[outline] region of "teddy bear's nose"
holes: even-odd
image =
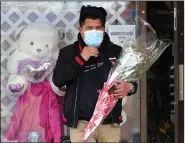
[[[36,49],[36,50],[39,54],[41,51],[41,49]]]

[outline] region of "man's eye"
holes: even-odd
[[[87,27],[88,30],[92,30],[94,28],[92,27]]]
[[[103,28],[103,26],[97,26],[96,29],[99,30]]]

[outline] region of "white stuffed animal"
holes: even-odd
[[[60,140],[63,135],[62,108],[62,106],[64,91],[58,89],[52,82],[52,75],[56,60],[57,60],[59,50],[57,46],[59,44],[61,31],[57,30],[52,24],[42,22],[30,24],[26,27],[20,29],[18,39],[14,45],[13,45],[16,50],[12,54],[8,60],[7,68],[10,73],[10,76],[7,84],[7,88],[10,93],[18,97],[14,112],[11,118],[10,123],[5,135],[5,141],[8,142],[26,142],[30,139],[31,141],[30,135],[33,131],[39,134],[38,139],[39,141],[48,142],[54,141],[55,142],[60,142]],[[61,96],[55,96],[56,94]]]
[[[29,84],[34,83],[39,83],[46,79],[46,77],[49,81],[55,93],[59,95],[63,95],[64,93],[59,90],[52,82],[52,71],[54,67],[57,57],[59,50],[57,46],[60,40],[59,31],[51,24],[44,22],[37,22],[39,23],[34,23],[29,25],[26,27],[22,27],[22,29],[20,30],[18,38],[16,42],[12,47],[16,49],[14,53],[9,57],[7,65],[7,68],[10,74],[10,76],[7,85],[7,89],[11,94],[16,95],[20,95],[24,93],[29,85]]]

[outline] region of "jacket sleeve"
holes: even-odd
[[[138,88],[138,86],[137,82],[128,82],[131,83],[133,86],[134,90],[127,95],[130,96],[136,93]]]
[[[85,60],[80,56],[82,55],[73,56],[73,52],[74,51],[67,49],[71,47],[66,47],[62,49],[61,49],[59,53],[58,60],[57,58],[56,66],[54,70],[52,79],[54,84],[58,87],[60,88],[70,82],[77,79],[78,75],[79,75],[79,71],[81,71],[83,67],[84,63],[85,65]]]

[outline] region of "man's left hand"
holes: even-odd
[[[118,99],[119,98],[124,98],[122,97],[129,95],[127,94],[131,91],[132,85],[132,84],[122,80],[116,80],[116,83],[118,83],[116,86],[116,88],[113,93],[113,96]]]

